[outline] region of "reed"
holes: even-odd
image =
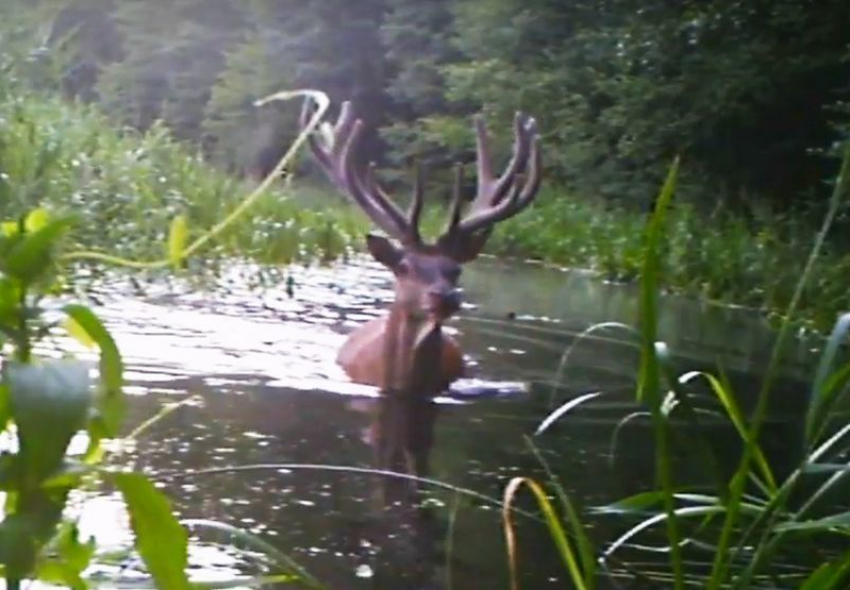
[[[790,338],[805,294],[824,263],[823,250],[836,216],[850,196],[850,151],[848,147],[838,176],[827,213],[794,286],[753,411],[747,417],[738,406],[738,396],[723,373],[677,373],[665,344],[656,341],[657,295],[661,287],[662,250],[675,172],[675,165],[643,233],[640,324],[637,338],[641,348],[641,362],[635,395],[652,421],[656,460],[656,486],[652,489],[609,505],[587,508],[583,518],[607,514],[630,525],[618,538],[600,540],[596,555],[599,564],[604,566],[628,547],[633,551],[659,551],[668,556],[666,569],[643,573],[666,586],[745,589],[761,587],[796,587],[808,590],[845,588],[850,578],[850,552],[821,550],[817,562],[806,558],[804,547],[829,547],[850,535],[850,512],[828,500],[850,471],[846,457],[850,447],[850,425],[841,409],[850,390],[850,360],[846,355],[850,314],[842,314],[834,324],[807,392],[799,392],[806,398],[805,429],[797,464],[783,477],[759,444],[784,348]],[[531,488],[566,565],[566,574],[576,587],[594,588],[596,580],[591,569],[578,567],[576,543],[588,543],[573,505],[566,504],[560,519],[553,518],[552,507],[542,483],[520,477],[509,484],[504,501],[506,511],[513,505],[520,484]],[[733,474],[722,477],[715,467],[720,461],[698,429],[704,410],[696,407],[693,383],[704,379],[717,402],[715,415],[719,413],[740,436],[742,443]],[[714,475],[709,484],[697,485],[677,480],[673,467],[674,441],[685,439],[692,443],[692,459]],[[708,557],[712,563],[707,572],[689,571],[686,555]],[[582,405],[571,399],[551,414],[561,421]],[[505,518],[510,561],[513,565],[515,543],[509,518]],[[797,567],[792,575],[786,575],[780,566],[790,563]],[[553,476],[548,485],[564,495]],[[663,538],[663,546],[651,546]]]

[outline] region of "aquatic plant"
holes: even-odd
[[[154,584],[159,588],[178,589],[193,587],[187,576],[189,538],[186,528],[174,517],[168,500],[144,474],[131,471],[111,459],[104,443],[121,437],[124,410],[122,357],[111,335],[92,310],[78,303],[56,304],[64,280],[60,245],[74,226],[74,218],[52,216],[44,209],[35,209],[26,215],[0,224],[0,340],[3,368],[0,378],[0,426],[6,443],[0,464],[0,476],[6,504],[0,525],[0,560],[8,589],[20,588],[23,581],[33,579],[74,588],[87,588],[86,571],[99,560],[94,539],[82,540],[76,521],[65,514],[72,493],[88,492],[106,485],[119,490],[128,510],[137,554],[142,558]],[[60,358],[36,351],[43,340],[64,334],[99,352],[98,379],[91,378],[89,363],[66,353]],[[318,586],[305,573],[251,535],[234,529],[231,533],[241,535],[244,541],[274,558],[283,573],[269,576],[263,581],[298,581],[301,585]],[[129,437],[134,438],[171,410],[166,408],[163,413],[134,430]],[[72,451],[71,441],[83,435],[85,451]],[[217,523],[190,523],[196,526],[213,526]],[[244,578],[233,583],[244,587]]]
[[[676,166],[671,171],[644,232],[640,298],[640,323],[637,340],[642,352],[635,396],[651,419],[655,451],[656,488],[591,511],[596,514],[612,515],[633,524],[594,557],[584,525],[563,489],[552,481],[564,513],[559,518],[542,484],[527,478],[515,478],[505,490],[505,526],[514,587],[518,588],[516,550],[510,511],[522,484],[532,489],[572,583],[578,588],[595,588],[599,572],[625,548],[668,555],[669,570],[648,572],[638,570],[636,574],[679,589],[691,584],[710,589],[756,587],[766,579],[806,590],[844,588],[850,578],[850,553],[844,544],[831,545],[850,534],[850,518],[845,508],[828,501],[850,469],[846,461],[850,427],[840,409],[850,390],[850,366],[844,345],[850,333],[850,314],[844,314],[836,321],[811,382],[797,464],[783,476],[760,446],[770,398],[779,370],[783,352],[792,334],[793,320],[822,256],[827,234],[850,193],[850,150],[848,146],[833,192],[830,206],[783,316],[774,349],[752,412],[746,417],[733,388],[723,373],[695,372],[678,375],[665,344],[656,341],[658,298],[666,217],[675,184]],[[697,381],[706,381],[725,419],[741,438],[741,448],[730,477],[719,469],[720,462],[700,427],[705,411],[696,405],[699,398],[690,388]],[[697,485],[678,481],[673,466],[676,440],[687,440],[692,458],[710,474],[710,484]],[[685,556],[706,556],[712,563],[705,573],[691,571]],[[561,420],[589,397],[571,401],[554,413]],[[651,546],[651,541],[635,545],[635,540],[646,536],[658,543],[657,528],[664,526],[663,545]],[[809,552],[802,544],[807,547],[832,546],[833,550],[815,551],[815,563],[805,558]],[[777,567],[780,561],[800,566],[790,573]]]

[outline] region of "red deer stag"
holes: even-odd
[[[515,116],[513,155],[501,177],[494,177],[489,149],[489,137],[482,117],[476,117],[478,189],[467,214],[461,215],[462,204],[460,168],[456,175],[453,202],[447,227],[434,243],[426,243],[420,234],[419,223],[423,205],[422,173],[417,170],[410,208],[405,215],[377,183],[374,166],[359,167],[357,156],[363,133],[363,122],[355,117],[350,102],[345,102],[334,127],[310,137],[309,146],[315,158],[333,184],[366,213],[373,223],[399,244],[373,233],[367,236],[367,247],[374,258],[392,271],[395,277],[395,299],[387,315],[367,323],[352,333],[339,352],[337,361],[353,381],[380,387],[385,393],[406,394],[429,398],[441,393],[464,372],[462,355],[456,342],[441,330],[442,323],[461,308],[458,287],[462,264],[476,259],[496,224],[517,214],[533,202],[541,182],[541,156],[535,120],[520,113]],[[307,125],[312,109],[308,103],[303,112],[301,125]]]

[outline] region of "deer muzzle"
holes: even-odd
[[[461,297],[459,292],[455,289],[447,290],[432,291],[427,294],[427,311],[434,319],[441,320],[446,319],[458,311],[461,305]]]

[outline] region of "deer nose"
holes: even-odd
[[[432,312],[442,317],[447,317],[458,311],[461,305],[461,298],[460,293],[456,290],[441,290],[437,291],[432,291],[428,293],[428,303]]]

